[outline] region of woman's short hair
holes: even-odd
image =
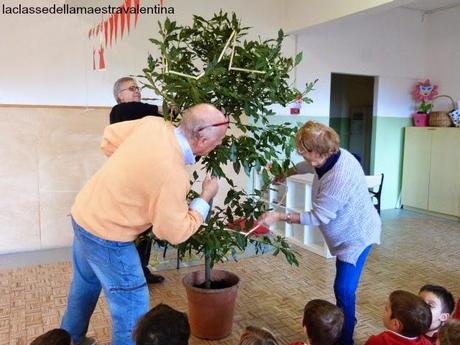
[[[278,342],[275,337],[271,332],[264,328],[260,328],[252,326],[248,326],[242,334],[238,345],[278,345]]]
[[[327,301],[319,299],[314,299],[307,303],[304,309],[303,326],[306,327],[308,337],[312,345],[334,345],[338,343],[341,336],[344,320],[344,315],[342,310],[335,305]]]
[[[329,156],[335,153],[339,150],[340,142],[339,136],[334,129],[318,122],[312,121],[308,121],[299,129],[296,135],[296,144],[298,151],[302,151],[306,150],[310,152],[313,151],[323,156]]]

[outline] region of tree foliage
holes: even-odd
[[[229,224],[235,224],[240,219],[246,219],[245,230],[251,228],[257,218],[267,207],[263,197],[273,177],[287,171],[291,165],[290,157],[295,147],[294,138],[297,126],[287,123],[276,125],[270,124],[270,118],[275,113],[269,108],[273,104],[287,105],[300,95],[305,103],[311,103],[308,93],[313,89],[314,82],[308,83],[302,91],[296,89],[289,84],[289,72],[302,60],[302,52],[293,57],[283,57],[282,44],[286,35],[280,29],[276,38],[264,40],[245,40],[250,28],[242,26],[236,15],[218,12],[209,20],[194,15],[192,26],[182,26],[168,19],[159,24],[160,39],[149,39],[160,53],[158,58],[148,55],[148,65],[142,72],[143,85],[163,97],[163,111],[167,119],[178,121],[180,117],[172,119],[171,110],[180,115],[184,109],[199,103],[210,103],[224,110],[232,124],[241,135],[229,134],[218,148],[202,159],[205,170],[226,180],[232,188],[227,194],[224,208],[215,207],[207,221],[194,236],[179,246],[179,252],[182,257],[192,250],[205,256],[208,270],[217,262],[223,261],[237,249],[244,250],[251,241],[259,250],[264,243],[274,247],[274,254],[283,253],[290,264],[298,265],[295,253],[283,237],[247,237],[239,233],[239,225],[236,225],[235,232],[228,231]],[[263,182],[261,189],[249,193],[236,185],[224,172],[222,167],[229,164],[237,174],[242,171],[249,176],[253,170],[262,176]],[[233,33],[235,40],[223,50]],[[194,182],[198,175],[194,173]]]

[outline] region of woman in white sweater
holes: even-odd
[[[284,221],[289,223],[319,226],[331,253],[336,256],[336,275],[334,285],[334,289],[337,305],[343,309],[345,317],[344,325],[340,345],[352,345],[354,328],[356,323],[355,313],[356,299],[356,292],[365,263],[373,244],[380,244],[381,224],[380,218],[372,203],[367,187],[364,173],[359,163],[351,153],[339,147],[339,136],[333,129],[320,123],[309,121],[296,134],[296,144],[298,152],[315,170],[315,175],[312,187],[312,209],[308,212],[294,213],[266,212],[259,220],[269,226],[279,221]]]

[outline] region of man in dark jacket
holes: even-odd
[[[119,122],[139,119],[149,115],[158,116],[162,117],[157,106],[140,102],[141,98],[141,94],[140,89],[137,84],[136,80],[130,77],[124,77],[117,80],[114,85],[113,93],[118,104],[112,108],[110,115],[110,124]],[[152,245],[151,228],[150,226],[136,241],[136,248],[137,248],[145,277],[148,284],[162,283],[165,280],[163,276],[151,273],[148,267]]]

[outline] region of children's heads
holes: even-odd
[[[431,312],[429,307],[421,297],[406,291],[400,290],[396,290],[391,293],[389,297],[389,301],[385,307],[384,318],[384,324],[386,328],[407,337],[417,337],[427,332],[431,324],[432,318]]]
[[[429,331],[434,331],[438,329],[444,323],[448,320],[454,309],[455,305],[454,297],[448,290],[441,286],[435,285],[425,285],[419,290],[419,295],[429,306],[431,310],[432,314],[432,322]]]
[[[137,345],[160,345],[164,344],[175,345],[187,345],[190,335],[190,329],[187,316],[186,314],[178,311],[165,304],[158,304],[158,305],[145,314],[138,322],[135,330],[133,334],[133,337]]]
[[[53,329],[43,334],[34,340],[32,341],[30,345],[71,345],[71,338],[70,334],[66,331],[62,329]]]
[[[272,333],[265,329],[251,326],[248,326],[242,334],[238,345],[279,345],[276,339]]]
[[[440,328],[437,343],[437,345],[459,345],[460,343],[460,321],[456,320],[451,320],[445,324]]]
[[[315,299],[307,303],[304,309],[303,325],[310,344],[315,345],[332,345],[337,344],[342,332],[344,320],[344,315],[341,309],[333,304],[327,301],[319,299]]]

